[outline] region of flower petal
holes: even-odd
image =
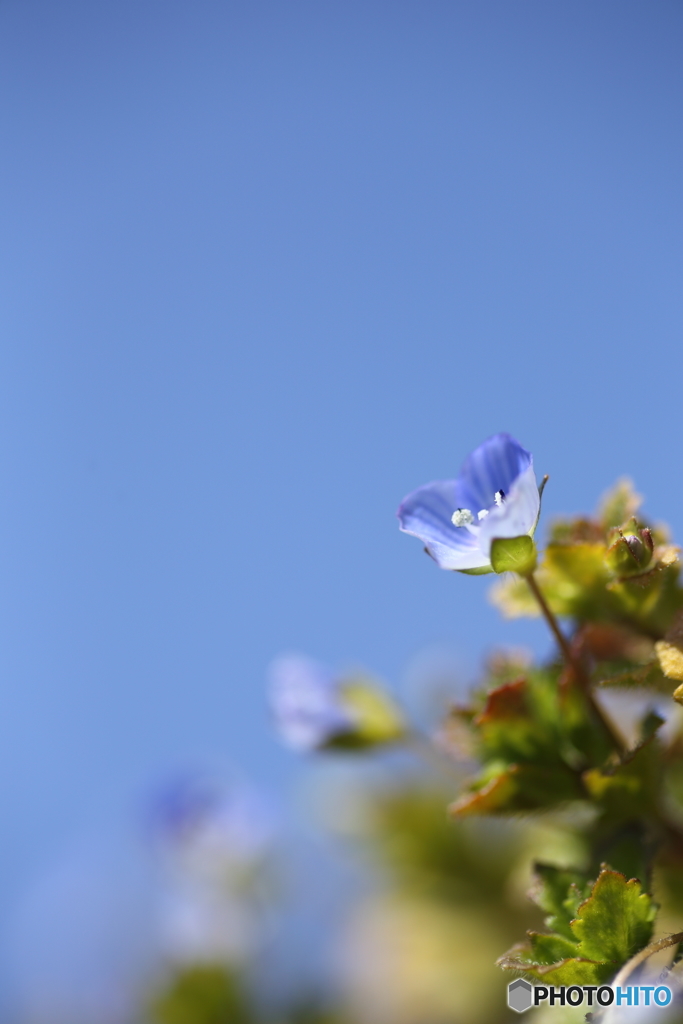
[[[507,494],[503,504],[492,509],[487,517],[482,521],[479,532],[479,544],[483,555],[488,558],[490,553],[491,541],[495,538],[507,538],[521,536],[526,534],[533,535],[538,518],[540,506],[540,496],[532,463],[515,481]]]
[[[474,543],[472,547],[465,550],[459,550],[434,542],[426,543],[426,550],[435,561],[440,568],[455,571],[467,571],[483,569],[490,569],[491,564],[489,556],[483,554],[477,538],[472,538]]]
[[[458,480],[469,494],[476,508],[475,513],[481,509],[492,509],[495,505],[495,493],[501,489],[508,496],[516,479],[532,465],[532,455],[507,433],[499,433],[489,438],[470,454],[463,465]]]
[[[401,530],[417,537],[424,542],[429,553],[441,568],[455,570],[480,568],[488,564],[488,558],[482,558],[477,537],[464,527],[455,527],[452,522],[453,512],[459,508],[470,507],[465,503],[473,501],[471,495],[456,480],[434,482],[416,490],[406,497],[399,508],[398,515]]]

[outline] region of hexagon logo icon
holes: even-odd
[[[522,979],[518,979],[508,984],[508,1006],[513,1010],[519,1013],[526,1012],[532,1005],[532,986],[526,981]]]

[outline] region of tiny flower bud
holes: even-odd
[[[647,567],[651,560],[654,547],[654,543],[651,532],[648,528],[641,527],[633,516],[624,527],[614,529],[611,533],[612,542],[607,552],[605,560],[607,564],[617,575],[624,576],[635,574],[640,572]]]
[[[649,553],[645,547],[640,537],[633,535],[629,535],[624,538],[629,547],[631,552],[639,566],[639,567],[645,564],[649,559]]]
[[[622,529],[623,536],[624,536],[639,564],[640,568],[646,567],[650,563],[654,547],[654,543],[651,532],[648,528],[640,527],[634,515]]]

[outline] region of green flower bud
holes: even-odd
[[[654,543],[651,532],[647,527],[640,527],[634,516],[623,527],[612,529],[610,537],[611,543],[605,557],[608,567],[619,576],[626,576],[636,574],[643,571],[651,561],[654,548]]]
[[[490,558],[493,569],[496,573],[513,571],[523,576],[527,576],[534,571],[537,561],[537,551],[532,538],[529,534],[516,537],[504,538],[497,538],[492,541]]]

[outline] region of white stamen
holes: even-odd
[[[489,514],[489,510],[487,509],[483,509],[478,512],[478,520],[480,521],[484,519]]]
[[[472,513],[469,509],[462,509],[462,508],[455,511],[452,516],[452,523],[457,527],[468,526],[474,522],[474,517]]]
[[[495,504],[499,507],[503,505],[505,498],[505,492],[502,490],[498,490],[494,496]]]

